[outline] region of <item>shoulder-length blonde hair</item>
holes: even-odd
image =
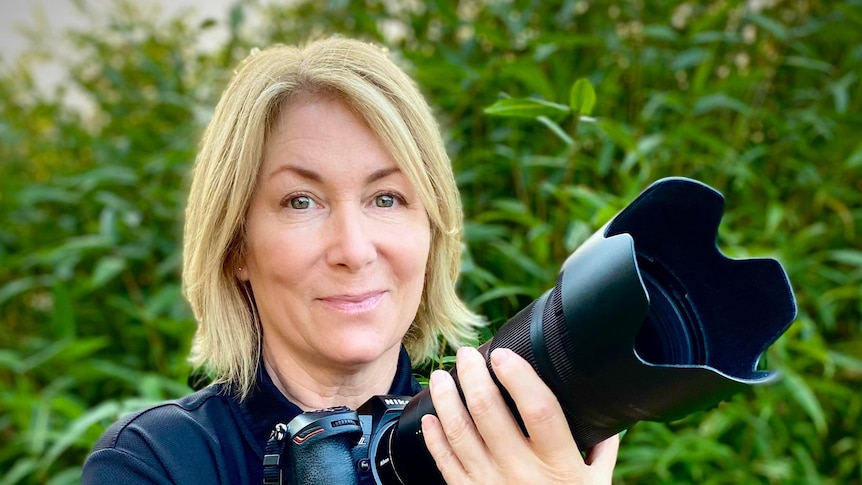
[[[474,330],[484,322],[464,305],[455,292],[461,256],[462,212],[458,190],[436,121],[414,82],[389,57],[383,49],[361,41],[332,37],[299,47],[277,45],[254,52],[242,62],[224,92],[205,131],[193,171],[184,227],[183,288],[198,323],[190,360],[195,366],[204,368],[220,383],[226,383],[243,398],[251,390],[259,362],[262,334],[250,286],[237,278],[237,265],[243,250],[245,233],[244,222],[260,169],[264,147],[282,108],[302,95],[336,96],[359,114],[391,153],[420,196],[431,223],[431,245],[423,293],[414,322],[402,341],[416,364],[438,353],[440,335],[455,346],[474,338]]]

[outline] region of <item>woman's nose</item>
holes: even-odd
[[[375,260],[377,256],[377,249],[374,242],[371,225],[361,208],[340,207],[330,215],[329,226],[330,224],[327,258],[329,265],[346,267],[353,271],[357,271]]]

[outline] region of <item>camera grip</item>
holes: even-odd
[[[343,407],[303,414],[304,419],[291,421],[289,428],[289,463],[293,464],[292,483],[296,485],[345,484],[349,485],[359,483],[353,451],[363,434],[360,421],[355,412]]]

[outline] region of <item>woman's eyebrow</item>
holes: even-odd
[[[290,164],[286,164],[278,167],[271,172],[268,176],[271,178],[284,171],[292,172],[301,177],[316,182],[323,183],[323,177],[316,171],[300,166]],[[401,171],[399,167],[388,167],[374,171],[366,177],[366,183],[371,183],[385,178],[393,174]]]
[[[322,178],[320,174],[313,170],[300,166],[289,164],[284,164],[277,167],[269,173],[269,179],[274,177],[282,172],[292,172],[301,177],[307,179],[317,182],[322,182]]]
[[[366,183],[372,183],[387,177],[395,173],[399,173],[401,170],[397,167],[390,167],[381,169],[374,172],[367,177],[366,178]]]

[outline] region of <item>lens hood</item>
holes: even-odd
[[[548,294],[549,304],[559,306],[557,313],[545,311],[545,317],[532,324],[531,348],[539,371],[563,404],[580,447],[588,447],[640,420],[667,421],[707,408],[751,385],[765,383],[777,377],[774,372],[757,369],[761,354],[787,329],[795,317],[796,307],[790,284],[782,267],[775,259],[729,259],[716,246],[717,233],[724,206],[724,196],[707,185],[684,177],[658,180],[573,253],[563,264],[556,289]]]

